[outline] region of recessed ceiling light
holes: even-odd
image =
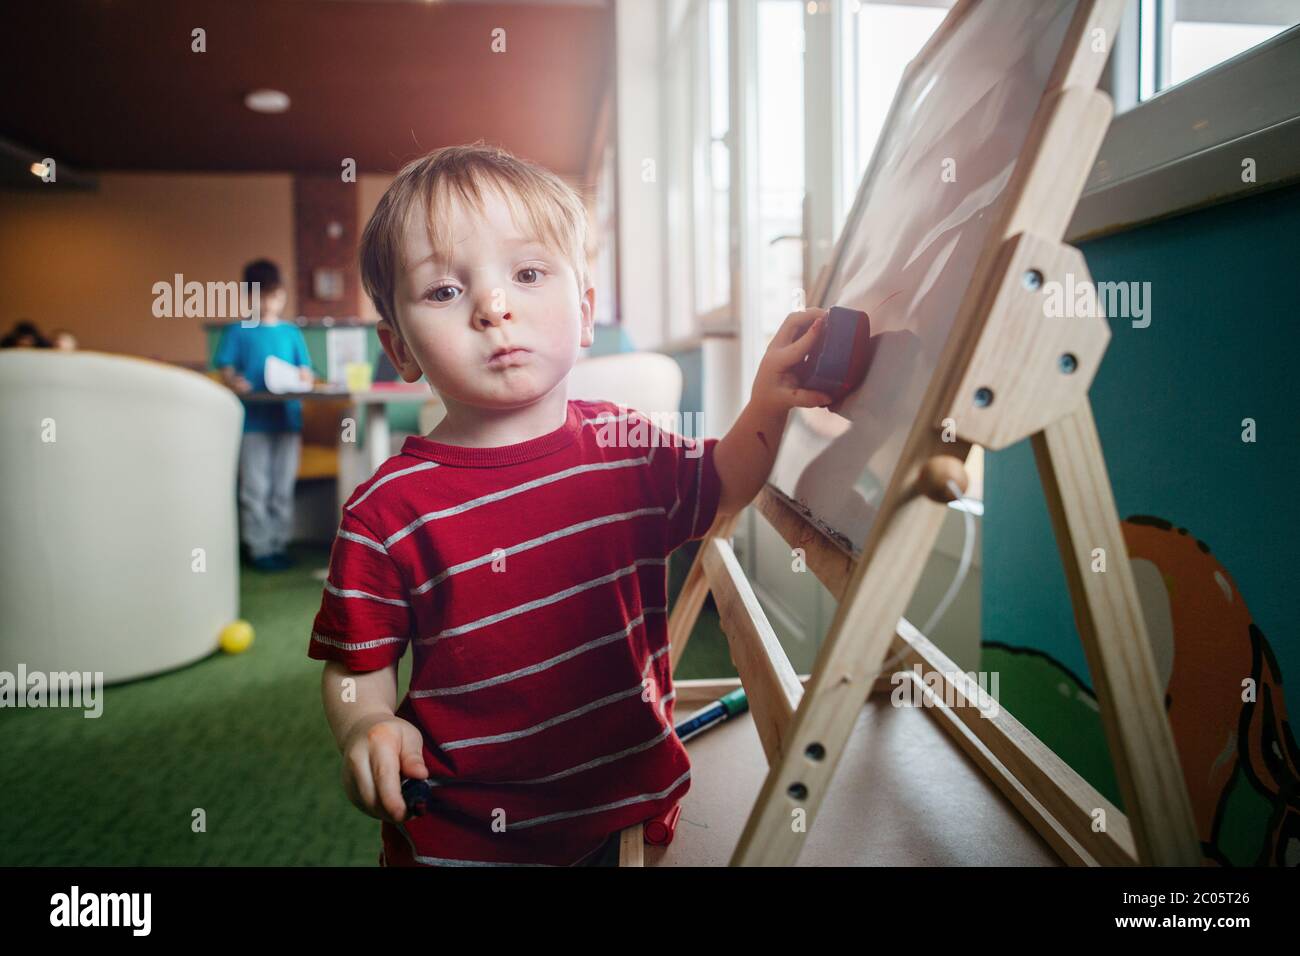
[[[290,100],[287,94],[279,90],[267,89],[258,89],[247,94],[244,101],[246,106],[253,111],[263,113],[283,113],[289,108]]]

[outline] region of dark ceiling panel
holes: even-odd
[[[436,146],[485,139],[574,178],[584,176],[601,100],[612,83],[613,11],[605,4],[386,2],[359,0],[64,0],[5,3],[0,32],[0,135],[83,170],[338,171],[344,157],[356,158],[360,171],[389,171]],[[290,95],[291,110],[279,115],[255,115],[242,104],[245,93],[266,86]],[[191,30],[205,28],[207,53],[191,53]],[[492,52],[493,30],[505,29],[506,52]]]

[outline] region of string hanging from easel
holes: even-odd
[[[964,538],[962,552],[958,567],[950,586],[921,630],[927,637],[933,633],[933,628],[940,622],[958,593],[968,574],[972,562],[975,537],[974,516],[962,493],[961,488],[950,478],[946,483],[947,488],[961,505],[964,518]],[[893,667],[912,651],[910,647],[906,647],[880,667],[881,674],[892,672]]]

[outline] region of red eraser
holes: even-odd
[[[682,811],[680,802],[663,814],[645,821],[643,828],[644,839],[645,843],[653,845],[668,845],[672,841],[677,823]]]

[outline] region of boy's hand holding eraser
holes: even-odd
[[[867,373],[876,343],[871,336],[868,314],[862,311],[835,306],[829,309],[809,308],[789,315],[771,342],[756,374],[752,396],[762,404],[771,407],[824,407],[836,405],[861,384]]]
[[[875,344],[871,338],[869,316],[863,311],[834,306],[825,316],[824,329],[816,346],[807,353],[798,371],[799,380],[804,387],[831,395],[836,404],[861,384],[869,367]]]
[[[789,314],[769,344],[757,371],[751,391],[751,398],[763,410],[787,411],[793,407],[814,407],[827,405],[835,399],[832,395],[811,386],[805,387],[799,377],[799,372],[808,355],[818,345],[825,322],[825,310],[813,308]]]

